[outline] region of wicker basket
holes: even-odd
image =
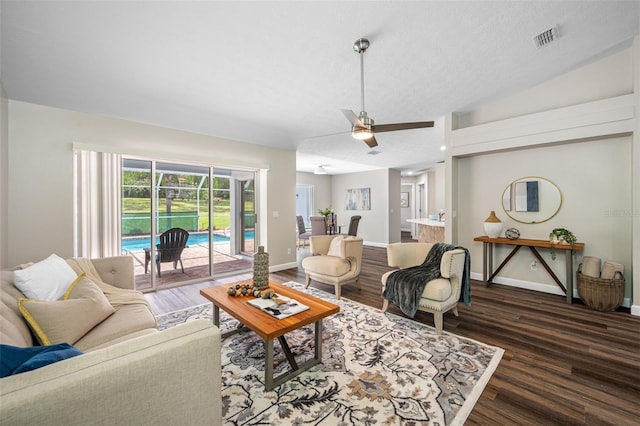
[[[624,276],[618,272],[616,276],[621,278],[607,279],[583,275],[579,269],[577,273],[577,281],[578,293],[583,302],[588,307],[600,311],[615,311],[622,303],[624,298],[625,286],[625,281]]]

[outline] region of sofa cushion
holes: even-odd
[[[29,371],[69,358],[82,354],[81,351],[66,343],[61,343],[56,345],[31,347],[23,348],[0,344],[0,377],[5,377],[11,375]]]
[[[32,346],[34,341],[32,334],[23,317],[18,308],[18,299],[25,297],[13,284],[13,272],[4,270],[0,272],[0,344],[3,344],[22,347]]]
[[[157,330],[157,324],[155,318],[149,309],[145,304],[132,304],[119,307],[117,311],[99,324],[81,339],[73,344],[81,350],[86,351],[92,350],[108,342],[112,342],[123,337],[142,330],[149,329]]]
[[[327,255],[332,256],[340,257],[344,257],[344,254],[342,249],[344,236],[342,235],[337,235],[336,237],[332,239],[328,250]]]
[[[452,294],[452,290],[450,282],[448,279],[438,278],[428,282],[421,296],[432,301],[444,301],[448,299]]]
[[[114,313],[114,309],[96,284],[82,274],[69,287],[62,300],[52,301],[47,301],[24,299],[19,299],[18,303],[21,312],[42,345],[49,345],[65,342],[72,344],[77,341],[98,324]]]
[[[65,260],[54,254],[53,254],[46,259],[31,265],[23,269],[18,269],[14,271],[14,284],[27,298],[35,300],[57,301],[62,297],[69,286],[78,276]]]

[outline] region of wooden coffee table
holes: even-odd
[[[269,288],[273,289],[277,294],[294,299],[310,308],[307,310],[283,319],[278,319],[247,303],[254,296],[231,296],[227,294],[227,289],[232,285],[247,283],[251,284],[251,280],[244,280],[236,283],[211,287],[201,290],[200,294],[213,303],[214,307],[213,324],[219,326],[220,320],[220,308],[238,320],[242,324],[239,328],[222,334],[222,338],[249,329],[256,333],[264,340],[266,357],[265,362],[265,389],[270,390],[305,371],[322,361],[322,319],[340,311],[339,306],[324,300],[271,281],[269,283]],[[285,339],[284,334],[315,322],[315,350],[314,357],[298,365]],[[279,341],[292,369],[274,378],[274,349],[273,342],[276,337]]]

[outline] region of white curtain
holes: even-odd
[[[74,255],[78,257],[96,258],[121,255],[121,229],[120,225],[121,211],[121,158],[119,154],[81,150],[75,150],[74,155],[75,178],[74,193],[74,219],[75,239]]]

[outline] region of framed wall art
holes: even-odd
[[[409,206],[409,192],[401,192],[400,195],[400,206],[403,208],[408,208]]]
[[[371,210],[370,199],[370,188],[359,188],[355,189],[346,189],[345,210]]]

